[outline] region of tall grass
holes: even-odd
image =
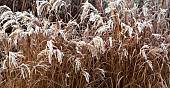
[[[50,2],[45,1],[39,2],[40,4],[37,8],[38,17],[35,16],[28,12],[13,12],[6,6],[0,6],[1,31],[0,32],[0,55],[1,59],[0,78],[0,86],[3,88],[66,88],[170,88],[170,59],[170,49],[169,45],[170,41],[170,25],[168,21],[169,9],[168,0],[162,0],[162,2],[156,2],[151,0],[145,1],[141,7],[136,3],[134,2],[130,4],[127,0],[104,1],[95,6],[102,6],[97,8],[87,1],[81,3],[81,7],[78,11],[77,16],[71,16],[69,5],[65,2],[61,0],[57,0],[53,2],[50,0]],[[107,7],[103,7],[103,3],[105,3]]]

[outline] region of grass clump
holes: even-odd
[[[38,16],[35,16],[30,12],[25,11],[21,12],[14,12],[6,6],[0,6],[0,18],[1,23],[0,32],[0,55],[1,59],[0,78],[0,84],[2,88],[10,87],[11,88],[37,88],[41,87],[46,88],[109,88],[170,88],[170,82],[169,77],[170,73],[170,54],[169,52],[170,48],[169,13],[168,3],[164,0],[161,2],[146,1],[141,5],[137,5],[135,2],[131,3],[125,0],[106,1],[102,2],[98,1],[96,6],[92,6],[91,1],[83,1],[80,5],[81,8],[77,9],[76,15],[71,12],[68,2],[57,0],[53,2],[50,0],[49,2],[45,1],[39,2],[37,9]],[[104,7],[103,3],[105,3],[107,7]]]

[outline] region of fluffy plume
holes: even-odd
[[[90,81],[90,77],[89,73],[83,70],[82,73],[85,78],[88,84]]]
[[[18,67],[17,59],[25,57],[19,52],[9,52],[9,57],[8,55],[9,59],[9,64],[11,68],[12,64],[14,67]]]

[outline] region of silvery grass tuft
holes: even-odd
[[[134,88],[169,88],[170,86],[169,82],[170,62],[170,40],[169,23],[167,19],[169,19],[168,0],[156,1],[150,1],[152,0],[137,3],[133,1],[129,4],[130,0],[81,0],[81,4],[77,5],[73,0],[70,1],[66,0],[60,0],[40,1],[37,1],[37,11],[38,15],[34,16],[31,12],[26,11],[20,12],[13,12],[8,6],[0,6],[0,60],[1,64],[0,75],[1,88],[15,88],[13,87],[22,88],[37,88],[42,87],[49,88],[89,88],[87,87],[96,88],[127,88],[125,87]],[[76,15],[71,14],[73,10]]]

